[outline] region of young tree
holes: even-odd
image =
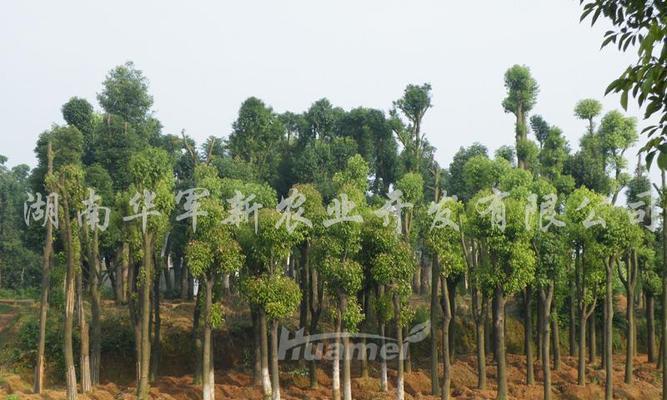
[[[199,228],[199,240],[192,240],[186,249],[186,257],[188,261],[188,265],[194,276],[202,280],[204,293],[204,324],[203,353],[202,357],[203,363],[203,399],[211,400],[215,398],[212,342],[211,337],[212,329],[217,327],[221,324],[222,313],[219,307],[213,305],[213,286],[221,277],[225,273],[232,273],[239,270],[243,258],[238,243],[234,240],[226,227],[216,224],[217,220],[212,218],[223,216],[222,210],[213,211],[220,205],[214,203],[201,207],[210,214],[205,218],[211,219],[210,225],[202,219]]]
[[[507,378],[506,373],[504,321],[505,315],[505,300],[507,295],[511,295],[519,292],[533,281],[535,268],[535,256],[531,244],[533,233],[527,225],[525,211],[528,204],[529,186],[533,178],[529,172],[514,168],[499,179],[499,190],[483,189],[468,203],[468,216],[474,236],[480,243],[484,256],[489,261],[484,263],[487,270],[484,274],[485,284],[494,288],[495,306],[497,310],[494,323],[495,331],[498,390],[497,399],[507,398]]]
[[[394,107],[391,112],[392,122],[394,132],[408,154],[410,154],[409,161],[408,170],[412,172],[419,171],[425,144],[425,133],[422,132],[422,120],[427,110],[432,107],[431,98],[431,86],[428,82],[420,86],[420,85],[409,84],[405,89],[402,97],[393,103]],[[400,120],[398,113],[399,109],[410,122],[406,127]]]
[[[76,215],[84,195],[83,183],[84,175],[82,169],[77,164],[69,164],[61,167],[47,179],[47,187],[58,194],[60,199],[60,208],[59,212],[62,223],[61,234],[65,252],[67,269],[65,284],[64,353],[66,368],[67,398],[73,400],[77,399],[77,388],[72,339],[73,329],[77,270],[80,258],[80,243],[78,239],[78,233]],[[82,390],[89,390],[89,384],[82,383]],[[82,368],[88,368],[89,374],[89,366],[82,365]]]
[[[531,75],[528,67],[519,65],[515,65],[506,71],[504,78],[505,84],[507,91],[507,97],[503,100],[502,105],[506,113],[511,113],[515,115],[516,119],[516,148],[519,168],[526,168],[526,163],[525,151],[528,129],[526,122],[527,114],[532,109],[535,104],[539,88],[537,83]]]
[[[151,358],[151,302],[154,273],[154,259],[155,245],[165,233],[169,225],[169,216],[174,207],[174,197],[172,192],[174,181],[171,165],[167,154],[164,150],[153,148],[148,148],[133,156],[129,166],[132,184],[129,189],[130,206],[135,214],[124,217],[124,221],[131,221],[140,237],[142,260],[140,276],[136,277],[137,285],[140,289],[140,302],[139,306],[141,313],[137,340],[139,349],[137,396],[141,399],[147,399],[149,388],[149,378]]]
[[[599,247],[595,240],[592,227],[601,224],[600,215],[600,209],[603,202],[602,196],[585,188],[576,189],[567,199],[565,209],[567,225],[567,234],[570,244],[575,256],[574,265],[574,276],[576,287],[576,293],[577,309],[579,316],[578,384],[584,386],[585,382],[586,326],[588,320],[594,311],[597,299],[596,287],[599,283],[600,277],[599,269],[603,267],[600,263]]]
[[[394,243],[389,246],[388,251],[377,255],[374,259],[371,271],[375,281],[385,289],[391,303],[396,333],[396,342],[398,346],[396,396],[397,400],[404,400],[404,359],[403,328],[404,322],[402,317],[404,308],[411,292],[411,280],[416,264],[410,246],[399,238],[386,238]]]
[[[42,263],[42,279],[40,305],[40,318],[37,360],[35,370],[35,376],[33,388],[33,392],[37,394],[41,394],[43,389],[45,377],[45,365],[46,327],[49,301],[50,273],[52,263],[53,243],[53,227],[50,217],[45,220],[46,224]],[[47,180],[53,173],[53,160],[54,156],[50,140],[47,147]]]
[[[440,392],[442,400],[449,399],[451,378],[451,365],[449,353],[450,342],[449,331],[449,326],[452,315],[449,290],[446,280],[451,275],[463,272],[464,268],[464,251],[466,251],[465,257],[469,264],[473,263],[471,259],[472,255],[467,254],[467,247],[462,240],[462,229],[459,225],[462,221],[462,216],[464,209],[463,204],[452,198],[444,197],[437,203],[433,202],[429,207],[429,213],[432,217],[429,231],[426,241],[428,246],[433,250],[435,261],[439,266],[438,270],[442,281],[442,289],[441,304],[443,316],[442,326],[443,374],[442,386]]]
[[[263,208],[259,212],[259,226],[256,234],[253,227],[246,227],[242,233],[242,243],[249,247],[246,256],[256,268],[244,279],[243,292],[249,302],[258,308],[261,339],[263,379],[263,392],[265,398],[280,399],[278,347],[278,328],[280,321],[291,315],[297,308],[301,300],[301,293],[297,283],[284,275],[282,268],[290,253],[293,246],[302,240],[302,235],[298,229],[292,230],[282,224],[282,214],[275,210]],[[271,362],[270,383],[269,378],[268,363],[267,322],[271,324]]]

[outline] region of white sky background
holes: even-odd
[[[320,97],[326,97],[335,105],[347,109],[364,106],[388,110],[408,83],[432,83],[434,108],[426,115],[423,126],[429,140],[437,147],[437,160],[446,167],[459,147],[479,141],[494,151],[499,145],[514,143],[514,117],[504,113],[500,103],[504,97],[503,74],[513,64],[527,64],[541,87],[534,113],[542,114],[549,123],[560,126],[575,149],[586,124],[573,116],[573,107],[580,98],[595,97],[603,102],[605,111],[620,107],[617,96],[603,97],[604,89],[635,57],[634,50],[624,54],[611,48],[599,51],[605,24],[591,28],[589,23],[578,23],[581,10],[578,0],[385,1],[243,1],[231,2],[117,1],[104,3],[85,1],[54,2],[48,1],[31,2],[8,0],[0,8],[0,153],[9,157],[9,166],[24,163],[35,166],[34,147],[38,135],[53,123],[63,123],[60,108],[72,95],[86,98],[99,109],[95,97],[109,69],[130,59],[149,77],[155,113],[164,125],[164,132],[178,134],[182,128],[199,142],[210,135],[227,136],[243,99],[257,95],[277,111],[302,112]],[[634,107],[628,112],[641,120],[641,114]]]

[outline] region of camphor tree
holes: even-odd
[[[80,166],[75,164],[69,164],[61,167],[52,175],[48,175],[46,187],[59,194],[59,203],[60,207],[59,214],[61,221],[60,231],[65,252],[67,270],[65,284],[64,352],[66,368],[67,398],[73,400],[77,399],[77,387],[72,338],[73,331],[76,283],[76,277],[80,261],[80,243],[78,235],[78,224],[76,218],[76,213],[80,207],[84,194],[84,173]],[[86,382],[82,381],[82,391],[90,391],[90,380]],[[90,370],[88,365],[82,365],[82,369],[87,367],[88,379]]]
[[[451,372],[451,362],[449,352],[449,326],[452,315],[447,279],[450,275],[464,271],[464,257],[472,257],[464,252],[465,245],[462,241],[461,223],[464,211],[463,203],[444,196],[438,203],[433,202],[429,207],[429,213],[431,217],[431,224],[426,241],[434,253],[435,261],[439,266],[437,270],[440,275],[442,292],[441,299],[441,306],[443,315],[442,326],[442,348],[443,376],[440,393],[443,400],[448,399],[450,394]]]
[[[534,233],[526,222],[525,214],[532,177],[528,171],[513,168],[499,180],[498,187],[483,189],[469,202],[467,215],[471,225],[471,233],[480,244],[484,259],[489,261],[481,263],[488,270],[483,273],[484,284],[493,288],[497,310],[494,323],[495,331],[498,390],[497,399],[507,399],[507,386],[504,321],[506,296],[517,293],[533,282],[535,269],[535,255],[532,248],[531,241]]]
[[[601,256],[605,269],[605,322],[604,326],[605,332],[604,354],[605,358],[605,398],[611,400],[613,395],[612,323],[613,317],[613,278],[617,267],[620,277],[627,289],[628,299],[628,309],[634,308],[634,287],[637,281],[638,268],[636,251],[642,240],[641,226],[632,222],[626,209],[609,205],[606,205],[600,210],[605,223],[592,227],[601,248]],[[628,339],[626,367],[626,379],[630,380],[627,375],[632,373],[633,344],[632,346],[633,312],[631,309],[628,313]],[[621,271],[623,265],[626,272]]]
[[[278,347],[278,329],[280,321],[291,315],[298,307],[301,300],[301,294],[298,284],[290,278],[285,276],[283,267],[293,246],[300,242],[302,235],[298,229],[293,230],[289,229],[281,221],[282,215],[274,209],[263,208],[259,212],[259,225],[256,234],[253,226],[246,226],[242,233],[242,245],[247,246],[246,255],[252,265],[257,267],[252,271],[248,271],[243,283],[243,294],[250,303],[258,308],[261,339],[263,379],[263,393],[265,398],[280,399]],[[268,379],[268,363],[267,322],[271,324],[271,362],[270,383]]]
[[[219,200],[221,189],[220,181],[214,168],[209,166],[199,165],[195,171],[197,188],[208,190],[212,196],[201,200],[201,209],[202,215],[197,218],[196,229],[193,233],[194,239],[189,242],[185,254],[187,264],[194,277],[200,280],[205,291],[204,302],[204,321],[202,366],[203,378],[203,399],[210,400],[215,399],[212,341],[212,329],[217,327],[221,324],[223,315],[220,307],[214,304],[214,285],[219,282],[224,274],[231,274],[239,271],[243,263],[244,259],[240,246],[234,238],[231,226],[219,223],[224,219],[225,211]]]
[[[514,114],[516,118],[516,147],[518,163],[518,168],[526,168],[526,144],[528,131],[528,127],[526,121],[528,112],[531,111],[536,102],[537,95],[539,91],[538,85],[534,78],[531,76],[529,68],[525,66],[515,65],[506,71],[504,79],[507,92],[507,97],[503,100],[502,105],[505,112]]]
[[[533,246],[536,256],[535,285],[539,293],[542,318],[541,323],[537,329],[541,331],[540,340],[541,358],[544,380],[544,399],[551,399],[551,370],[550,349],[552,306],[557,285],[561,285],[565,282],[567,269],[570,262],[568,243],[564,234],[563,222],[559,213],[562,205],[559,200],[554,187],[544,179],[538,177],[533,184],[536,204],[540,204],[540,210],[534,210],[537,215],[533,222],[535,233],[533,240]],[[551,208],[541,208],[544,203],[551,204]],[[555,346],[559,346],[557,340]]]
[[[397,367],[396,400],[404,400],[404,347],[403,328],[404,322],[402,317],[403,313],[403,309],[411,292],[411,280],[416,264],[410,247],[403,241],[396,236],[394,244],[390,246],[388,252],[382,253],[376,256],[373,261],[372,274],[376,282],[384,287],[391,303],[396,332],[396,342],[398,346]]]
[[[334,315],[336,339],[334,345],[334,353],[332,379],[332,398],[336,400],[341,399],[340,380],[340,363],[341,357],[340,342],[342,338],[343,346],[343,399],[352,400],[351,371],[351,349],[349,332],[354,332],[364,317],[361,306],[357,300],[357,295],[362,289],[364,274],[362,266],[357,260],[357,254],[361,248],[361,243],[363,214],[365,207],[365,190],[367,186],[368,164],[358,155],[349,159],[345,169],[335,174],[333,180],[339,196],[332,200],[328,208],[329,219],[324,221],[325,226],[324,231],[318,241],[318,251],[323,253],[324,258],[319,267],[325,287],[335,306]]]
[[[603,279],[603,266],[600,261],[600,249],[594,239],[593,226],[601,224],[600,215],[600,208],[604,201],[601,195],[590,190],[585,187],[579,187],[566,199],[565,212],[566,229],[570,248],[574,255],[574,270],[576,306],[579,318],[579,341],[578,364],[578,376],[577,381],[578,385],[585,385],[586,324],[595,309],[597,298],[596,288]]]
[[[140,289],[140,302],[139,337],[135,338],[138,344],[138,375],[137,396],[141,399],[147,399],[149,388],[149,377],[151,358],[151,336],[150,332],[152,287],[154,275],[154,255],[157,243],[159,248],[160,238],[164,238],[169,225],[169,217],[174,207],[173,185],[174,181],[171,165],[167,154],[164,150],[153,148],[148,148],[132,156],[129,167],[132,183],[128,191],[131,207],[134,214],[123,218],[133,224],[134,232],[141,237],[141,251],[142,263],[139,276],[137,278],[137,285]]]
[[[403,146],[405,151],[408,155],[407,161],[408,170],[413,172],[420,170],[422,157],[426,143],[425,138],[425,134],[422,130],[422,121],[428,109],[432,107],[431,98],[431,86],[428,82],[421,85],[417,85],[411,84],[406,87],[402,97],[393,103],[394,107],[390,113],[392,120],[391,124],[398,140]],[[399,111],[407,118],[409,122],[407,126],[401,121],[398,112]]]

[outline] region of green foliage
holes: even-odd
[[[138,123],[144,121],[153,103],[153,98],[148,92],[148,81],[140,70],[136,69],[133,63],[130,61],[111,70],[103,83],[103,88],[102,92],[98,94],[97,98],[100,104],[106,113],[120,116],[126,121],[132,123]]]
[[[245,298],[252,304],[262,308],[266,312],[267,316],[270,320],[281,320],[290,316],[297,308],[301,300],[301,292],[297,283],[293,280],[283,275],[277,273],[270,275],[266,274],[254,277],[249,277],[244,280],[242,284],[242,292]]]
[[[68,102],[63,105],[61,110],[63,115],[63,117],[67,124],[75,127],[85,134],[90,134],[93,126],[93,107],[88,101],[82,98],[71,97]]]
[[[600,102],[594,99],[583,99],[578,102],[575,107],[574,111],[574,115],[579,118],[585,120],[589,121],[590,125],[591,133],[593,126],[593,119],[599,115],[602,109],[602,106]]]
[[[539,88],[535,79],[531,76],[529,68],[525,66],[515,65],[506,71],[504,78],[505,84],[507,91],[507,96],[502,103],[505,112],[510,112],[516,114],[529,112],[535,104]]]
[[[530,126],[537,140],[542,148],[546,139],[551,129],[547,121],[544,120],[542,116],[538,115],[534,115],[530,117]]]

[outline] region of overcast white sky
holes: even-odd
[[[513,116],[504,113],[500,103],[504,97],[503,74],[511,64],[527,64],[541,87],[535,112],[562,128],[574,148],[585,125],[573,116],[573,107],[579,98],[594,97],[602,101],[606,110],[620,107],[616,96],[603,97],[605,87],[630,63],[635,53],[623,54],[612,48],[599,51],[604,25],[592,29],[588,23],[579,24],[579,0],[381,1],[247,1],[225,2],[128,1],[100,2],[9,1],[4,1],[0,11],[0,111],[2,122],[0,153],[9,157],[9,165],[35,164],[33,149],[37,136],[53,123],[63,123],[59,107],[72,96],[85,97],[97,107],[96,96],[107,71],[130,59],[148,76],[156,115],[163,123],[165,133],[179,133],[183,128],[196,139],[228,135],[242,100],[256,95],[278,111],[301,112],[317,99],[326,96],[333,104],[348,109],[362,105],[387,110],[408,83],[432,83],[434,108],[426,115],[423,126],[441,164],[447,165],[458,148],[479,140],[493,150],[502,144],[513,144]],[[628,113],[641,117],[635,108]]]

